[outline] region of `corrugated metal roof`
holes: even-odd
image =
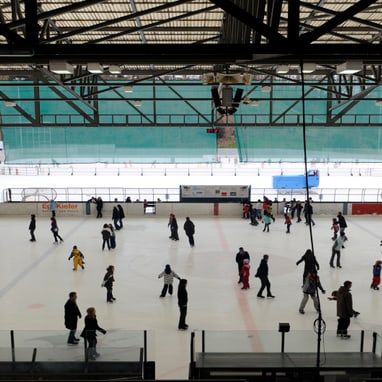
[[[44,20],[55,26],[50,30],[50,37],[71,33],[70,40],[74,45],[104,38],[110,43],[125,42],[135,42],[140,39],[138,31],[133,30],[137,28],[147,35],[147,42],[158,42],[197,43],[202,40],[215,37],[220,33],[225,15],[225,11],[217,6],[211,1],[204,0],[185,1],[151,0],[147,1],[131,0],[117,0],[101,1],[96,4],[92,2],[41,0],[39,4],[39,14],[55,12],[52,16],[38,22],[42,31]],[[381,32],[370,24],[365,26],[364,22],[373,23],[380,26],[382,17],[382,1],[379,0],[357,13],[352,19],[348,19],[333,29],[340,35],[334,37],[329,30],[319,39],[329,43],[335,41],[347,41],[353,37],[369,41],[371,37]],[[360,1],[355,0],[321,1],[313,0],[301,1],[299,18],[301,30],[309,30],[313,27],[321,26],[337,14],[347,11]],[[5,25],[17,21],[15,17],[22,19],[25,11],[24,1],[14,2],[10,0],[4,0],[0,2],[2,15]],[[283,1],[280,15],[278,33],[287,36],[286,23],[288,16],[288,1]],[[272,2],[264,0],[266,7],[263,17],[258,20],[269,24]],[[5,37],[0,35],[0,43],[6,43]],[[65,7],[72,7],[77,4],[77,7],[66,11]],[[243,4],[236,0],[231,0],[233,4]],[[17,32],[22,34],[22,29],[18,28]],[[84,28],[94,28],[85,32]],[[42,34],[41,42],[46,41]],[[112,36],[118,32],[117,38]],[[78,7],[81,2],[83,7]],[[364,28],[368,30],[366,34]]]
[[[130,44],[141,44],[150,49],[150,44],[170,44],[188,46],[187,50],[192,53],[193,45],[202,45],[215,46],[221,43],[243,44],[261,48],[268,45],[272,47],[272,37],[288,38],[288,27],[291,17],[288,10],[290,5],[287,0],[147,0],[109,0],[105,1],[89,0],[83,1],[59,0],[39,0],[37,17],[39,26],[38,45],[58,47],[62,44],[76,46],[89,44],[104,45],[125,44],[128,50]],[[343,0],[306,0],[300,2],[299,15],[291,15],[297,23],[299,36],[322,29],[319,33],[309,44],[380,44],[382,27],[382,0],[375,1]],[[0,0],[0,9],[3,27],[25,39],[26,21],[25,0]],[[159,71],[180,68],[188,63],[186,59],[173,65],[151,62]],[[11,43],[0,30],[0,49],[8,44],[12,47]],[[135,70],[139,65],[120,62],[126,70]],[[245,19],[237,12],[238,8],[247,14]],[[270,28],[272,33],[268,34],[260,28]],[[13,63],[9,61],[8,65],[0,64],[0,70]],[[338,22],[332,22],[343,15],[347,15]],[[352,11],[354,7],[360,7],[356,12]],[[202,57],[199,64],[206,63]],[[27,69],[27,64],[20,67]],[[33,65],[33,57],[29,60]],[[103,55],[102,48],[99,54]],[[229,64],[236,62],[231,60]]]

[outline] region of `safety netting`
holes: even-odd
[[[2,127],[6,159],[6,163],[33,163],[46,164],[77,163],[182,163],[207,163],[216,161],[217,153],[217,140],[215,134],[207,134],[206,129],[195,127],[182,127],[177,128],[155,127],[151,128],[143,127],[134,128],[128,127],[42,127],[35,128],[23,127],[6,128]]]
[[[378,127],[352,127],[336,126],[335,128],[310,126],[306,128],[307,161],[326,162],[382,162],[382,129]],[[302,127],[252,127],[248,128],[236,128],[236,138],[240,162],[254,162],[263,161],[274,162],[281,161],[300,162],[304,160]]]

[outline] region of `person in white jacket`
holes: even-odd
[[[170,265],[168,263],[165,267],[164,271],[159,274],[158,278],[164,277],[164,285],[160,295],[160,297],[165,297],[168,289],[169,294],[172,295],[173,293],[173,281],[174,277],[180,280],[181,278],[172,270]]]
[[[347,239],[344,231],[342,231],[341,233],[340,231],[340,236],[335,240],[333,245],[332,248],[332,253],[330,261],[330,267],[334,269],[334,260],[335,256],[337,256],[336,263],[337,268],[342,268],[340,261],[341,253],[341,251],[344,247],[345,249],[344,244]]]

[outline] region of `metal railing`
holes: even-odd
[[[232,176],[243,177],[250,176],[255,177],[279,175],[301,175],[304,171],[302,163],[271,164],[265,163],[241,163],[239,164],[223,162],[217,163],[207,163],[190,165],[182,164],[157,164],[153,163],[141,164],[132,164],[128,163],[112,164],[107,163],[99,164],[86,164],[82,165],[78,164],[73,165],[67,164],[37,165],[5,165],[7,164],[0,165],[0,176],[106,176],[221,176]],[[382,163],[370,164],[331,163],[330,165],[313,162],[309,164],[309,169],[320,169],[320,176],[345,176],[382,177]]]
[[[125,202],[128,196],[132,202],[154,201],[157,202],[180,202],[180,192],[179,188],[141,188],[95,187],[74,187],[72,188],[14,188],[2,189],[2,202],[46,202],[52,199],[62,202],[87,202],[93,197],[101,197],[104,202],[112,202],[116,201]],[[316,188],[309,191],[309,195],[314,202],[362,202],[377,203],[382,202],[382,188]],[[251,187],[251,201],[262,200],[264,195],[273,200],[279,201],[296,199],[302,201],[306,200],[307,195],[304,189],[289,189],[255,188]]]

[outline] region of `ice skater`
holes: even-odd
[[[59,231],[57,223],[56,218],[52,216],[50,220],[51,220],[51,232],[53,233],[54,239],[54,244],[58,244],[58,239],[62,242],[64,241],[60,235],[59,236]]]
[[[173,279],[176,278],[181,281],[181,278],[172,270],[170,265],[168,263],[165,267],[164,271],[163,271],[158,275],[158,279],[164,277],[164,285],[161,292],[160,297],[165,297],[168,289],[169,294],[172,295],[173,293]]]
[[[69,262],[73,257],[73,271],[77,271],[78,266],[80,266],[83,270],[84,268],[84,256],[81,251],[76,247],[78,246],[73,246],[73,250],[71,252],[69,257],[68,258]]]
[[[381,266],[382,262],[381,260],[377,260],[373,266],[373,275],[372,282],[370,288],[375,290],[379,290],[379,285],[381,281],[380,277],[381,273]]]
[[[31,220],[29,226],[30,236],[31,236],[30,240],[31,242],[35,242],[36,240],[34,232],[35,232],[36,226],[36,218],[34,214],[31,215]]]

